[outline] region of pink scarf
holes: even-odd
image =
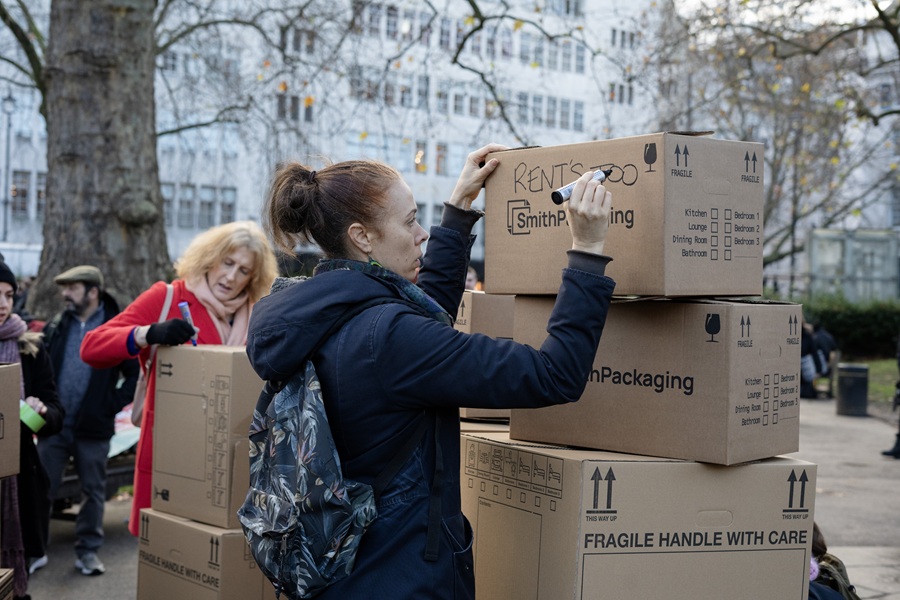
[[[223,345],[233,346],[238,345],[246,345],[251,307],[246,290],[234,298],[223,302],[214,297],[205,275],[185,282],[186,288],[194,294],[202,305],[206,308],[216,326]]]

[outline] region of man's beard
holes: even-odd
[[[72,300],[66,299],[65,301],[66,311],[74,314],[77,316],[83,316],[86,306],[85,304],[76,303],[76,302]]]

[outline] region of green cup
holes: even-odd
[[[29,405],[24,400],[20,400],[20,420],[27,425],[33,432],[37,433],[46,423],[45,419],[39,414]]]

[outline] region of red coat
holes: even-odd
[[[120,314],[85,335],[81,348],[81,359],[95,368],[107,368],[116,365],[123,360],[134,356],[129,353],[127,342],[129,335],[136,327],[153,324],[158,321],[166,296],[166,286],[164,282],[157,282],[138,297]],[[156,376],[154,363],[147,378],[147,394],[145,398],[134,478],[134,496],[128,530],[137,537],[139,531],[139,509],[151,507],[154,408]],[[191,292],[186,289],[184,281],[174,280],[171,307],[165,320],[182,317],[177,304],[182,301],[188,302],[194,326],[199,328],[197,344],[220,345],[222,341],[212,318],[204,307]],[[143,366],[151,352],[148,347],[140,350],[140,361]]]

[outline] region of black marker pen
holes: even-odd
[[[573,182],[556,190],[551,193],[551,198],[554,203],[559,205],[570,198],[576,182]],[[607,170],[599,170],[594,173],[592,180],[601,182],[603,181],[612,174],[612,169]]]

